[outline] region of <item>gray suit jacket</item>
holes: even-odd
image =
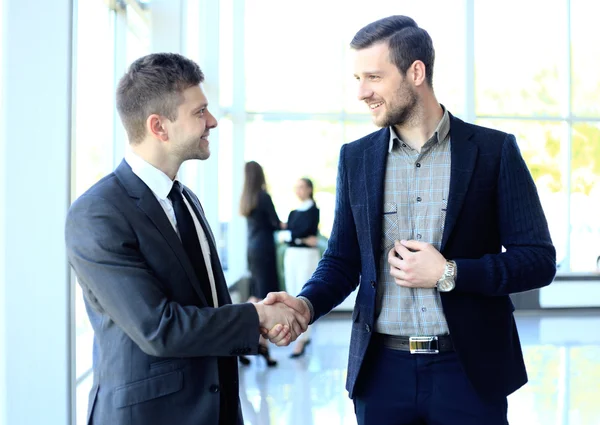
[[[232,305],[215,247],[214,238],[204,219],[199,201],[189,189],[183,188],[208,236],[220,308],[209,307],[192,266],[174,229],[151,190],[134,173],[124,160],[115,171],[101,180],[74,202],[69,211],[66,223],[66,242],[69,261],[76,273],[84,294],[87,311],[94,330],[94,381],[88,409],[89,422],[98,425],[172,425],[192,425],[224,423],[221,403],[226,402],[227,424],[243,424],[238,394],[237,355],[258,353],[259,325],[257,312],[252,304]]]

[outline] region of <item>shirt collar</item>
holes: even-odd
[[[311,208],[314,204],[314,202],[312,199],[308,199],[304,201],[303,201],[299,207],[296,209],[299,211],[306,211]]]
[[[435,130],[433,135],[438,137],[435,139],[437,142],[442,141],[447,137],[450,130],[450,123],[449,114],[446,108],[442,104],[441,106],[443,110],[443,115]],[[394,140],[400,141],[400,139],[397,135],[393,126],[390,126],[390,138],[389,142],[388,153],[392,151],[394,144]]]
[[[170,192],[174,182],[164,173],[143,159],[131,150],[127,150],[125,157],[126,162],[129,164],[134,174],[138,176],[152,191],[159,199],[166,200]]]

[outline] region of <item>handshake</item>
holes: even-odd
[[[259,317],[259,322],[262,336],[278,346],[286,346],[297,339],[307,328],[311,318],[311,314],[307,303],[303,300],[292,296],[285,292],[278,292],[276,293],[269,293],[263,301],[255,304]]]

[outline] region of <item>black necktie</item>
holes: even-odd
[[[189,210],[184,201],[182,192],[183,188],[178,181],[174,181],[173,185],[168,197],[172,202],[182,244],[192,264],[205,297],[209,305],[214,307],[209,278],[195,225]]]

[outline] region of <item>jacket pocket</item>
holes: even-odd
[[[179,370],[156,376],[128,384],[115,388],[113,396],[113,402],[116,407],[120,408],[162,397],[180,391],[183,387],[183,372]]]

